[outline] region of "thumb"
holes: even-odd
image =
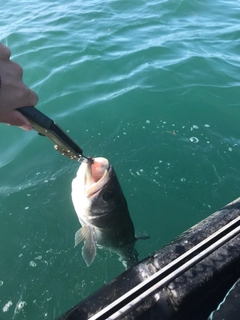
[[[32,126],[28,119],[21,114],[21,113],[16,110],[12,110],[6,114],[2,115],[0,115],[0,122],[5,123],[12,126],[17,126],[23,129],[24,130],[31,130],[32,128]]]

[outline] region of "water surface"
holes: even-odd
[[[22,1],[11,0],[1,5],[1,41],[10,47],[13,60],[23,65],[25,82],[39,94],[38,108],[64,128],[89,156],[105,156],[113,164],[127,199],[137,233],[147,233],[151,239],[136,243],[140,260],[160,248],[182,232],[240,195],[240,156],[239,151],[240,79],[239,37],[240,5],[235,1],[158,1],[154,0],[133,2],[92,0],[81,3],[77,1]],[[0,236],[0,320],[54,319],[122,272],[124,268],[116,255],[100,249],[93,264],[88,268],[82,259],[80,247],[74,248],[74,235],[80,226],[71,201],[71,183],[80,164],[65,158],[55,151],[51,142],[33,132],[25,132],[17,128],[0,125],[1,135],[0,178]]]

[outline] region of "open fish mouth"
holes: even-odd
[[[97,194],[108,181],[109,179],[109,174],[111,170],[111,167],[108,160],[102,157],[98,157],[93,159],[93,163],[85,162],[82,163],[81,167],[82,171],[83,185],[85,194],[89,197],[90,197]]]

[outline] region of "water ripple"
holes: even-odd
[[[39,94],[38,108],[56,121],[83,149],[86,155],[107,157],[114,166],[127,199],[136,230],[147,231],[151,237],[145,247],[139,244],[141,258],[158,249],[186,229],[239,195],[239,154],[240,81],[239,32],[240,6],[238,1],[219,0],[207,3],[199,0],[140,0],[136,3],[111,0],[57,1],[9,0],[1,3],[1,41],[11,48],[12,58],[24,67],[24,81]],[[71,201],[71,182],[80,164],[64,158],[54,150],[53,145],[49,140],[36,134],[1,125],[1,150],[0,165],[1,223],[0,230],[3,240],[1,250],[4,254],[2,265],[0,313],[6,320],[55,318],[102,285],[104,281],[111,279],[123,271],[112,257],[100,256],[89,269],[82,262],[80,251],[73,249],[73,236],[79,225]],[[63,288],[67,294],[61,297],[59,287]]]

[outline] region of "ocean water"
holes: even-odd
[[[240,2],[223,0],[209,1],[188,0],[160,1],[153,0],[125,1],[114,0],[57,1],[9,0],[1,4],[0,41],[9,46],[13,59],[24,67],[24,82],[35,90],[40,97],[37,108],[57,122],[83,149],[86,155],[107,157],[114,167],[126,197],[137,234],[149,234],[150,240],[138,241],[136,245],[140,259],[161,248],[179,234],[239,196],[240,192],[240,59],[239,55],[240,37]],[[28,132],[1,124],[0,161],[0,320],[54,319],[125,270],[116,255],[100,249],[93,264],[88,268],[82,259],[80,246],[74,249],[74,235],[80,226],[71,201],[71,181],[75,177],[79,164],[60,155],[47,138],[40,137],[34,131]]]

